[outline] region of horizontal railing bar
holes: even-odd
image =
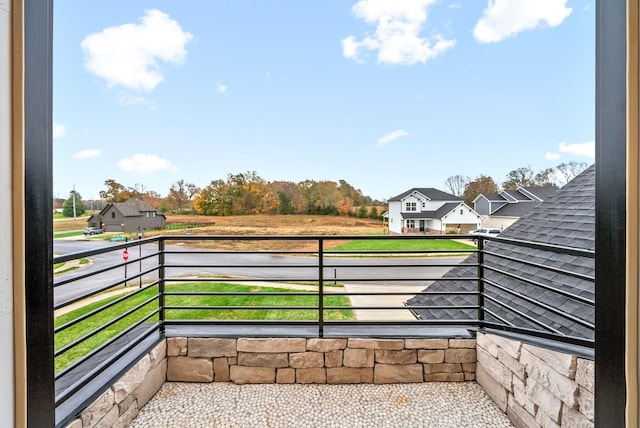
[[[142,259],[136,259],[131,261],[124,263],[115,264],[105,268],[101,268],[97,270],[82,274],[77,275],[72,277],[60,280],[54,283],[54,288],[59,287],[65,285],[69,283],[76,282],[87,278],[96,276],[117,269],[121,268],[125,265],[127,265],[135,263],[139,263]],[[145,272],[149,273],[158,269],[158,266],[156,266]],[[155,254],[149,257],[158,256]]]
[[[262,278],[169,278],[165,281],[172,282],[215,282],[219,283],[232,282],[272,282],[283,283],[306,282],[317,282],[317,276],[315,279],[311,277],[307,278],[272,278],[268,279]],[[473,281],[477,281],[477,277],[462,277],[452,278],[430,277],[407,278],[387,277],[365,278],[357,278],[335,277],[337,278],[325,279],[323,283],[342,282],[380,282],[382,281],[387,282],[391,281],[404,282],[410,281],[415,282],[444,281],[456,281],[460,280]]]
[[[164,310],[313,310],[317,310],[317,305],[301,306],[253,306],[243,306],[221,305],[208,306],[204,305],[190,306],[179,306],[165,305]]]
[[[157,236],[155,237],[145,238],[141,240],[129,241],[125,243],[113,244],[105,247],[87,250],[56,256],[53,259],[53,263],[55,264],[92,256],[126,249],[133,248],[147,244],[153,243],[161,239],[161,237]]]
[[[131,280],[130,278],[124,278],[124,279],[113,282],[105,286],[73,298],[60,303],[54,305],[54,310],[57,310],[78,302],[105,292],[122,285]],[[149,285],[154,285],[158,283],[159,280],[157,280]]]
[[[56,407],[63,403],[84,386],[120,358],[148,337],[154,332],[160,330],[160,323],[155,323],[147,330],[139,335],[133,340],[129,341],[126,346],[121,347],[112,355],[94,368],[69,387],[64,389],[60,394],[55,396],[55,403]],[[136,328],[144,323],[149,318],[146,318],[133,325],[119,336],[115,337],[110,341],[95,349],[92,353],[94,355],[109,346],[117,340],[125,336]],[[63,376],[62,371],[55,376],[56,380]],[[80,363],[89,358],[79,360]],[[69,369],[74,368],[70,366]]]
[[[490,251],[484,250],[484,254],[493,256],[499,258],[517,262],[530,266],[539,268],[545,270],[581,279],[592,282],[595,281],[595,277],[588,275],[570,271],[563,269],[551,266],[533,262],[515,257],[509,256],[505,254],[500,254]],[[485,259],[485,266],[487,263],[486,257]]]
[[[494,241],[502,243],[542,250],[555,252],[557,253],[577,256],[591,258],[595,258],[595,251],[577,248],[545,243],[539,243],[530,241],[507,238],[497,236],[499,237],[491,237],[491,239],[481,238],[487,241]]]
[[[505,292],[534,304],[564,318],[572,321],[583,326],[588,328],[592,330],[595,329],[595,325],[590,322],[574,316],[558,309],[552,306],[539,301],[532,298],[521,293],[516,292],[506,287],[500,285],[489,280],[485,280],[485,283],[489,284]]]
[[[514,313],[523,318],[543,328],[556,334],[560,335],[561,333],[560,331],[520,311],[509,306],[505,303],[489,295],[485,295],[485,299],[491,301],[497,305],[505,309],[510,312]]]
[[[510,326],[514,326],[514,324],[505,319],[489,309],[485,307],[485,308],[482,309],[484,310],[485,314],[488,314],[493,317],[499,320],[504,324]]]
[[[97,328],[84,335],[72,342],[59,349],[54,352],[54,356],[57,357],[67,352],[71,349],[77,346],[81,343],[89,339],[97,334],[102,331],[113,325],[157,299],[158,296],[153,296],[145,301]]]
[[[203,296],[291,296],[301,296],[308,297],[318,295],[314,290],[304,292],[165,292],[164,296],[192,296],[196,297]],[[437,292],[429,292],[425,291],[417,292],[412,291],[406,292],[341,292],[330,290],[333,287],[325,286],[325,293],[329,296],[378,296],[425,295],[469,295],[476,296],[480,293],[476,291],[459,291]]]
[[[571,299],[578,302],[586,304],[590,306],[594,306],[596,302],[592,299],[585,298],[576,294],[567,292],[556,287],[544,284],[538,281],[534,281],[519,275],[514,274],[492,266],[485,264],[484,268],[492,271],[523,282],[551,292]],[[485,279],[485,282],[489,281]]]
[[[156,285],[157,284],[151,284],[153,285],[148,285],[142,288],[139,288],[132,292],[128,293],[123,296],[96,309],[80,316],[54,329],[54,333],[58,333],[63,331],[71,327],[76,324],[89,318],[106,310],[143,292]],[[159,298],[159,293],[154,296]]]
[[[587,347],[593,349],[596,342],[592,339],[560,334],[556,334],[548,333],[543,331],[518,327],[505,326],[500,324],[485,322],[482,328],[490,328],[510,332],[523,334],[546,339],[558,342],[559,341],[565,343]]]

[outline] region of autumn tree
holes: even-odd
[[[455,175],[448,178],[445,182],[446,187],[450,190],[451,194],[458,196],[458,197],[462,195],[467,185],[471,181],[468,176],[459,175]]]
[[[514,190],[521,186],[522,187],[532,187],[536,185],[534,178],[534,171],[528,166],[526,167],[521,167],[511,171],[507,174],[507,178],[502,184],[502,188],[510,190]]]
[[[463,194],[463,198],[465,203],[470,206],[473,206],[473,200],[479,195],[483,193],[498,193],[498,187],[494,180],[489,176],[484,175],[480,175],[475,179],[466,184]]]
[[[128,200],[137,195],[134,189],[125,187],[125,186],[112,179],[107,179],[104,183],[107,187],[107,189],[99,192],[100,197],[108,202],[123,202]]]
[[[222,180],[214,180],[207,186],[201,189],[194,198],[194,209],[198,214],[207,215],[216,215],[221,216],[230,215],[232,208],[232,202],[229,190],[229,186]]]
[[[184,179],[180,179],[172,184],[167,195],[167,199],[170,209],[176,210],[181,210],[185,208],[189,208],[193,199],[198,193],[199,189],[195,184],[186,182]]]

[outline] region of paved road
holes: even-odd
[[[297,257],[262,254],[189,254],[184,252],[191,250],[176,246],[166,248],[175,253],[165,254],[165,264],[171,266],[166,268],[165,277],[184,277],[200,275],[225,276],[274,281],[313,281],[318,279],[318,257]],[[464,258],[456,257],[416,258],[369,258],[325,257],[323,273],[326,282],[335,279],[342,284],[361,284],[393,286],[408,286],[429,285],[429,278],[438,278],[448,271],[450,267],[438,265],[458,264]],[[70,300],[85,293],[103,288],[125,278],[125,268],[122,264],[122,249],[90,257],[91,265],[56,277],[56,283],[111,266],[117,266],[115,269],[78,281],[56,287],[54,297],[56,304]],[[129,262],[134,261],[127,266],[127,276],[129,277],[158,265],[158,257],[153,257],[143,261],[138,260],[156,252],[158,247],[154,244],[148,244],[141,247],[129,247]],[[58,255],[72,253],[105,247],[114,244],[103,241],[62,239],[54,241],[54,253]],[[144,276],[142,281],[153,280],[158,276],[155,271]],[[201,264],[214,265],[213,267],[196,267]],[[138,278],[132,282],[139,282]]]

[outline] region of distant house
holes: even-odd
[[[101,227],[107,232],[134,232],[140,227],[144,230],[164,228],[166,220],[165,216],[149,205],[137,198],[133,198],[125,202],[115,203],[110,203],[103,208],[99,214],[92,215],[88,220],[88,227]]]
[[[595,298],[594,282],[584,278],[595,276],[594,259],[582,256],[564,255],[538,248],[516,245],[506,242],[493,241],[484,244],[491,251],[484,254],[485,318],[487,322],[505,323],[522,328],[538,328],[537,323],[550,326],[562,334],[580,337],[592,337],[594,330],[584,325],[593,321],[594,305],[587,303]],[[586,250],[595,250],[595,167],[591,166],[562,188],[552,198],[534,205],[533,209],[501,234],[500,238],[510,238]],[[478,273],[477,258],[475,254],[453,268],[440,279],[428,286],[429,295],[416,295],[405,303],[421,319],[445,321],[452,320],[457,322],[476,319],[478,309],[468,309],[479,302],[477,296],[464,293],[477,291],[478,282],[470,279]],[[547,267],[578,273],[574,275],[548,271]],[[572,317],[558,316],[557,309],[566,310]],[[531,302],[532,297],[543,303],[539,306]]]
[[[464,203],[461,198],[434,188],[413,188],[388,200],[389,210],[384,214],[388,222],[388,233],[399,235],[405,234],[436,233],[442,234],[449,233],[466,233],[480,226],[482,218],[478,213]]]
[[[503,229],[507,228],[521,217],[530,211],[534,206],[550,197],[559,190],[554,187],[519,187],[514,190],[503,190],[496,194],[480,194],[474,200],[474,210],[480,214],[483,218],[482,223],[482,227],[493,227]]]

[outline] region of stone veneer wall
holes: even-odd
[[[87,408],[81,412],[80,416],[68,424],[66,428],[113,427],[128,427],[133,419],[138,415],[138,411],[151,399],[165,382],[167,369],[166,346],[166,341],[163,340],[149,353],[144,356],[128,371]]]
[[[476,379],[501,410],[505,412],[516,427],[594,427],[594,362],[571,355],[552,351],[494,335],[477,333],[477,364]]]
[[[284,338],[168,338],[167,343],[167,354],[168,358],[167,381],[198,382],[233,382],[238,384],[255,383],[307,384],[400,383],[435,381],[462,381],[475,379],[476,357],[476,339],[352,339]]]

